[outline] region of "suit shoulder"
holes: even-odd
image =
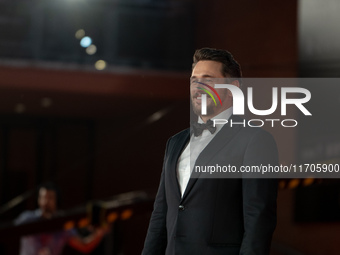
[[[180,132],[170,137],[167,142],[166,146],[167,150],[170,148],[172,148],[177,145],[180,144],[188,139],[190,135],[190,128],[183,130]]]
[[[238,128],[238,131],[236,136],[238,143],[248,147],[248,145],[253,146],[254,143],[257,146],[269,147],[272,148],[276,150],[277,146],[275,139],[271,133],[264,129],[260,127],[251,126],[245,125],[246,126],[240,125],[239,126],[234,128]],[[244,120],[238,117],[234,119],[238,120],[237,121],[241,122]]]
[[[35,210],[33,211],[25,211],[18,216],[14,221],[15,226],[16,225],[20,225],[21,224],[30,222],[35,221],[39,219],[41,214],[39,210]]]
[[[247,127],[249,126],[242,128],[240,134],[243,138],[249,142],[256,142],[267,143],[267,142],[276,144],[276,143],[275,139],[271,133],[266,130],[259,127]]]
[[[190,132],[190,128],[188,128],[186,129],[181,131],[170,137],[169,140],[174,139],[174,140],[181,139],[184,137],[188,136]]]
[[[243,126],[241,126],[241,130],[240,130],[243,135],[248,136],[248,138],[252,137],[261,136],[268,137],[272,137],[272,134],[266,130],[259,126],[258,127],[254,126],[250,126],[246,124]],[[239,123],[247,123],[247,120],[242,118],[238,116],[233,116],[233,121],[235,121]]]
[[[256,135],[265,136],[272,136],[272,134],[266,130],[260,127],[253,127],[247,126],[243,128],[243,131],[246,133],[248,133],[253,136],[258,136]]]

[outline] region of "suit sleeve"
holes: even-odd
[[[165,190],[165,164],[167,156],[168,146],[170,138],[167,143],[164,159],[163,165],[163,169],[161,175],[160,182],[157,194],[155,199],[153,212],[152,213],[147,234],[144,245],[144,248],[141,255],[164,255],[167,244],[166,216],[167,212],[167,204]]]
[[[269,255],[272,235],[276,226],[276,206],[278,183],[278,179],[266,179],[244,178],[242,181],[244,225],[244,230],[245,230],[242,242],[240,254],[243,255]],[[261,130],[252,138],[247,147],[244,158],[244,165],[252,166],[264,164],[273,166],[278,165],[278,155],[276,143],[270,134]]]

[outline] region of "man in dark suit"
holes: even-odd
[[[160,183],[142,255],[239,255],[264,255],[269,254],[271,238],[276,225],[276,213],[277,181],[273,179],[267,179],[245,178],[240,175],[215,175],[197,172],[197,168],[205,166],[233,166],[239,170],[243,166],[251,166],[265,164],[278,165],[278,155],[275,142],[271,135],[260,128],[240,125],[208,125],[215,119],[227,119],[236,123],[242,123],[242,118],[232,115],[232,94],[227,89],[215,89],[220,97],[220,103],[216,105],[211,97],[206,99],[206,115],[201,114],[202,104],[203,85],[212,93],[214,85],[208,86],[209,80],[230,78],[231,84],[240,87],[241,68],[228,51],[204,48],[195,52],[191,81],[191,98],[193,111],[198,117],[198,121],[192,125],[193,130],[187,129],[171,137],[167,143]]]

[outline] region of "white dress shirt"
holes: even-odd
[[[190,178],[193,168],[198,157],[202,151],[210,142],[214,137],[221,129],[224,126],[221,124],[216,124],[216,131],[212,135],[209,130],[204,130],[202,134],[196,137],[192,134],[189,142],[186,147],[183,151],[178,160],[177,165],[177,177],[181,193],[183,197],[183,195]],[[232,114],[232,106],[226,110],[222,112],[211,119],[228,119]],[[199,116],[198,123],[204,123],[202,119]]]

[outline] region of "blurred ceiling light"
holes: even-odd
[[[97,70],[101,70],[105,69],[107,64],[106,63],[104,60],[99,60],[95,63],[95,67]]]
[[[294,179],[290,180],[288,184],[288,188],[291,189],[298,187],[300,183],[300,179]]]
[[[146,119],[146,123],[150,124],[159,120],[162,118],[171,111],[173,107],[171,106],[164,108],[156,112],[151,115]]]
[[[96,53],[97,49],[97,47],[96,46],[92,44],[91,46],[90,44],[90,46],[86,48],[86,52],[88,55],[92,55]]]
[[[45,97],[46,98],[42,98],[41,101],[41,106],[45,108],[47,108],[51,106],[52,104],[52,100],[51,98]]]
[[[284,180],[280,180],[282,181],[279,181],[279,187],[280,189],[284,189],[286,185],[286,182]]]
[[[303,180],[303,184],[304,186],[308,186],[312,184],[313,184],[314,180],[314,178],[307,178]]]
[[[80,39],[84,37],[85,36],[85,32],[84,29],[80,29],[76,31],[75,36],[77,39]]]
[[[85,48],[89,47],[92,43],[92,39],[90,37],[86,36],[82,38],[80,42],[80,45]]]
[[[146,120],[150,123],[158,121],[160,119],[164,116],[165,116],[168,111],[165,109],[161,109],[163,110],[160,110],[154,113],[150,116],[148,116],[150,117]]]
[[[20,103],[19,103],[15,106],[14,110],[15,112],[20,114],[21,113],[25,112],[26,108],[24,104]]]

